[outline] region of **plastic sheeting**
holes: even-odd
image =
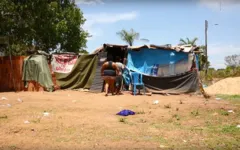
[[[148,90],[152,92],[153,93],[167,93],[176,94],[189,93],[198,91],[198,76],[197,71],[190,71],[185,73],[173,76],[163,77],[159,77],[145,76],[144,74],[143,79],[143,81]]]
[[[127,66],[130,70],[135,71],[141,73],[145,75],[154,76],[159,76],[159,77],[175,75],[183,73],[188,71],[191,69],[193,57],[193,54],[190,53],[178,52],[171,50],[163,50],[159,49],[155,50],[153,49],[143,48],[139,51],[128,51],[128,61]]]
[[[26,81],[35,81],[37,82],[47,90],[52,92],[54,89],[54,85],[52,81],[52,78],[49,66],[48,65],[47,58],[43,55],[32,55],[24,59],[23,70],[22,79],[24,82],[25,87],[28,87],[28,82]]]
[[[96,54],[92,54],[94,55],[83,55],[78,57],[77,61],[72,69],[70,73],[55,73],[57,81],[57,83],[61,88],[62,89],[77,89],[81,88],[88,89],[91,87],[94,77],[95,77],[98,57]]]

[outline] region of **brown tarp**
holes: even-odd
[[[62,89],[78,89],[80,88],[89,89],[91,86],[96,73],[96,69],[98,60],[98,56],[95,54],[91,55],[83,55],[79,56],[79,57],[73,68],[71,72],[67,74],[61,73],[55,73],[57,81],[57,83],[60,87]]]

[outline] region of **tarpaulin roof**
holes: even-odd
[[[132,50],[136,50],[136,51],[141,49],[144,48],[159,49],[170,50],[174,50],[178,52],[181,52],[179,51],[187,53],[196,51],[200,48],[196,46],[186,45],[179,45],[175,46],[163,45],[158,45],[150,44],[150,45],[134,46],[129,46],[128,48]]]
[[[141,48],[158,49],[170,50],[174,50],[178,52],[183,52],[187,53],[194,52],[200,52],[198,46],[187,45],[183,45],[171,46],[169,44],[165,45],[154,45],[154,44],[138,46],[119,45],[113,44],[102,44],[104,45],[96,49],[93,53],[94,54],[98,53],[104,50],[105,48],[110,47],[119,47],[125,49],[123,48],[127,48],[131,50],[135,50],[137,51],[141,49]]]

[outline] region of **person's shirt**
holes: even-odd
[[[119,74],[122,75],[123,70],[124,66],[121,62],[117,62],[114,64],[116,64],[119,70]]]

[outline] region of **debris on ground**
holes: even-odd
[[[19,98],[16,100],[19,102],[24,102]]]
[[[229,113],[234,113],[234,111],[232,110],[228,110]]]
[[[49,116],[50,113],[48,112],[44,112],[43,115],[44,116],[46,117]]]
[[[27,120],[23,122],[26,124],[27,124],[31,123]]]
[[[135,112],[134,112],[130,110],[123,110],[118,113],[116,114],[122,116],[135,115]]]
[[[217,100],[221,100],[221,98],[214,98]]]
[[[159,102],[160,101],[156,100],[154,101],[153,102],[154,106],[155,105],[159,103]]]
[[[11,107],[12,105],[11,104],[7,104],[7,107]]]
[[[240,124],[235,127],[240,128]]]
[[[239,89],[240,81],[240,77],[236,77],[232,78],[233,77],[229,78],[223,79],[210,86],[206,88],[205,89],[208,94],[213,94],[211,95],[220,94],[233,95],[237,95],[240,94],[240,87]]]
[[[1,100],[7,100],[7,98],[6,97],[2,97]]]

